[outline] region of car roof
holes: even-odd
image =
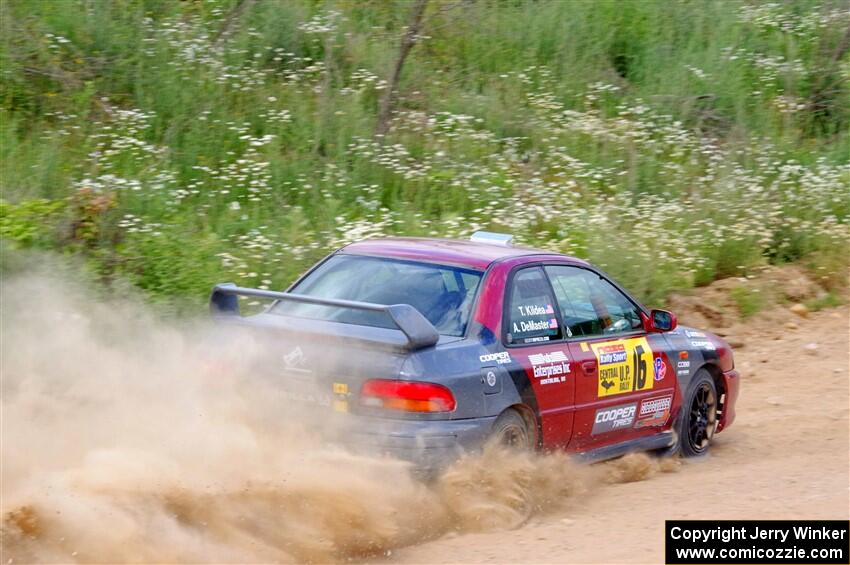
[[[493,262],[505,259],[527,256],[549,255],[576,261],[577,263],[586,264],[584,261],[549,251],[530,248],[517,247],[455,239],[425,238],[414,238],[401,237],[393,238],[369,239],[353,243],[341,249],[339,253],[358,255],[389,257],[455,265],[482,270],[487,268]]]

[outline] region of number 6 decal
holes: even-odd
[[[634,382],[634,390],[641,390],[645,387],[647,379],[647,366],[646,362],[643,358],[644,348],[640,345],[636,345],[633,356],[634,364],[634,373],[635,377]]]

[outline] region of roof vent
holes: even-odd
[[[513,239],[514,235],[500,233],[481,231],[477,231],[471,236],[470,241],[505,246],[512,246]]]

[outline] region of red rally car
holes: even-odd
[[[730,346],[713,333],[678,325],[672,312],[648,309],[602,271],[582,260],[545,251],[511,246],[511,236],[479,232],[469,241],[408,238],[374,239],[351,244],[326,257],[283,293],[221,284],[212,291],[211,308],[215,318],[273,336],[280,355],[277,370],[281,387],[300,401],[309,401],[344,419],[344,441],[411,460],[426,468],[436,467],[491,440],[522,448],[566,449],[590,460],[610,459],[632,451],[680,452],[689,457],[707,452],[714,434],[732,424],[739,383]],[[273,300],[262,314],[240,316],[239,295]]]

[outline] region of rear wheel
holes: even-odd
[[[488,454],[496,459],[489,458],[485,451],[484,463],[486,467],[477,479],[477,484],[484,486],[485,490],[473,503],[465,505],[464,513],[473,515],[476,524],[487,524],[496,528],[512,529],[520,527],[529,520],[534,511],[533,494],[530,484],[523,480],[504,480],[505,472],[512,478],[532,470],[533,461],[529,458],[522,455],[532,452],[536,446],[536,427],[518,410],[510,408],[504,411],[494,422],[486,447],[497,447]],[[499,485],[495,491],[490,490]]]
[[[519,412],[513,409],[508,409],[501,414],[494,423],[491,431],[490,442],[507,448],[528,451],[532,450],[534,446],[534,434],[529,428],[528,422]]]

